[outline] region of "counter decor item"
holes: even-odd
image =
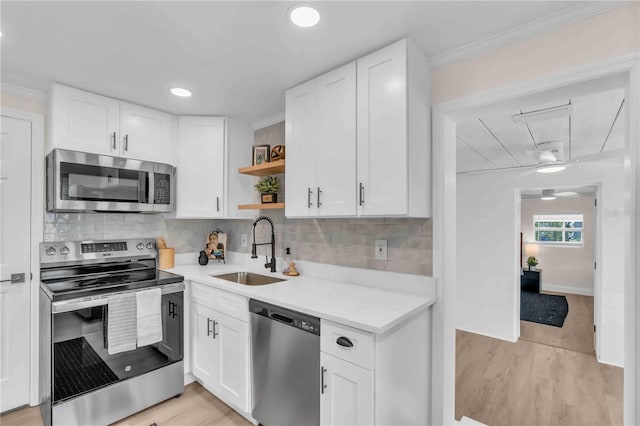
[[[274,161],[285,160],[285,145],[275,145],[271,150],[271,161]]]
[[[205,251],[203,250],[202,252],[201,250],[198,259],[198,263],[203,266],[208,264],[209,259]]]
[[[252,148],[253,156],[253,160],[252,165],[259,165],[270,161],[270,155],[271,151],[270,149],[270,145],[254,145]]]
[[[209,259],[221,260],[226,264],[225,257],[225,253],[227,242],[227,234],[223,233],[218,227],[216,230],[212,232],[207,235],[206,247],[204,252]]]
[[[539,262],[538,261],[535,257],[531,256],[529,256],[527,260],[527,262],[530,271],[536,271],[536,266],[537,266]]]
[[[280,187],[279,178],[276,176],[265,176],[258,181],[258,183],[254,185],[255,189],[261,194],[261,202],[264,204],[277,203],[277,193]]]
[[[159,237],[156,239],[156,243],[158,251],[158,269],[169,269],[175,267],[175,248],[167,248],[164,237]]]

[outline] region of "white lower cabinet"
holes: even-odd
[[[192,334],[191,363],[193,375],[210,391],[225,402],[246,414],[249,408],[249,323],[230,316],[195,302],[192,300],[191,310],[192,314]],[[203,287],[195,284],[194,290]],[[215,291],[213,295],[226,292]]]
[[[328,354],[321,352],[321,365],[323,377],[322,381],[323,388],[321,392],[321,425],[365,426],[374,424],[374,372],[355,365]]]

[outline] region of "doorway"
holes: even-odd
[[[434,368],[444,366],[442,375],[435,375],[435,385],[440,384],[444,390],[443,398],[434,398],[434,407],[444,401],[444,413],[453,412],[449,383],[454,382],[454,368],[447,359],[455,352],[455,328],[459,321],[459,316],[466,306],[460,306],[456,298],[468,290],[469,297],[480,295],[479,301],[484,300],[479,285],[470,289],[460,289],[460,279],[456,280],[456,264],[468,266],[473,262],[473,257],[460,257],[460,230],[458,230],[458,242],[452,242],[442,235],[455,235],[456,212],[466,211],[469,205],[462,206],[459,199],[451,199],[457,185],[447,168],[456,162],[456,124],[474,115],[481,108],[493,107],[502,102],[513,100],[518,96],[526,96],[546,90],[566,87],[567,82],[596,82],[593,77],[602,76],[597,82],[602,83],[603,79],[619,77],[624,81],[625,93],[630,95],[631,115],[636,111],[638,88],[633,78],[629,79],[630,74],[637,76],[638,72],[633,61],[629,61],[627,68],[621,68],[620,64],[600,65],[597,70],[588,69],[568,75],[545,79],[528,85],[524,84],[508,91],[503,90],[436,107],[434,113],[434,174],[436,202],[434,206],[434,252],[439,253],[434,259],[435,276],[439,281],[438,290],[442,296],[440,309],[434,309],[437,327],[442,326],[442,336],[436,328],[436,344],[443,342],[443,355],[436,353]],[[477,200],[484,197],[491,205],[485,212],[485,216],[492,216],[492,207],[505,201],[512,206],[514,194],[509,195],[497,190],[502,184],[515,193],[515,187],[525,186],[520,178],[510,175],[508,166],[501,173],[503,178],[493,185],[480,174],[473,176]],[[637,305],[636,294],[632,286],[635,272],[634,264],[623,260],[618,270],[627,272],[624,289],[627,293],[628,307]],[[509,250],[513,255],[511,270],[506,272],[508,282],[513,283],[518,279],[519,259],[517,239],[513,236]],[[623,174],[622,179],[612,186],[611,182],[604,186],[621,188],[624,195],[635,198],[634,182]],[[625,376],[625,406],[632,408],[636,385],[631,374]],[[486,239],[482,250],[473,253],[501,251],[505,249],[502,243]],[[635,318],[629,314],[624,322],[628,341],[634,341]],[[625,214],[618,212],[618,223],[615,228],[624,232],[626,222],[635,216],[627,210]],[[635,176],[636,149],[626,145],[624,154],[627,160],[631,159],[632,169],[631,176]],[[513,290],[508,290],[500,297],[513,300],[511,318],[515,317],[518,298]],[[500,220],[490,226],[510,229],[515,232],[515,221],[511,220]],[[633,345],[627,345],[621,352],[626,352],[628,362],[635,363],[636,355]],[[515,341],[518,330],[514,326],[510,331],[502,324],[497,331],[511,333],[511,341]],[[627,137],[637,135],[637,125],[625,127],[624,132]],[[626,233],[624,248],[631,248],[634,239]],[[481,277],[490,268],[481,265],[476,270]],[[628,419],[636,414],[630,409],[626,414]],[[577,177],[573,172],[563,176]],[[617,253],[618,258],[624,258],[624,254]],[[617,168],[624,168],[621,160]],[[510,215],[515,216],[513,206]],[[607,255],[607,249],[603,246],[603,252]],[[573,182],[559,182],[567,185]],[[500,309],[492,309],[493,314]],[[632,250],[629,255],[636,256]]]

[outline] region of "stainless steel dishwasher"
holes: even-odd
[[[320,319],[315,317],[252,299],[249,303],[252,331],[253,417],[264,426],[310,426],[320,424]]]

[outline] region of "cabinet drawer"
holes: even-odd
[[[232,293],[210,287],[199,283],[193,282],[191,292],[193,301],[209,308],[220,312],[245,322],[249,321],[248,301],[245,297]]]
[[[374,336],[370,333],[359,330],[343,325],[324,320],[321,321],[321,351],[327,353],[354,364],[370,370],[374,370]]]

